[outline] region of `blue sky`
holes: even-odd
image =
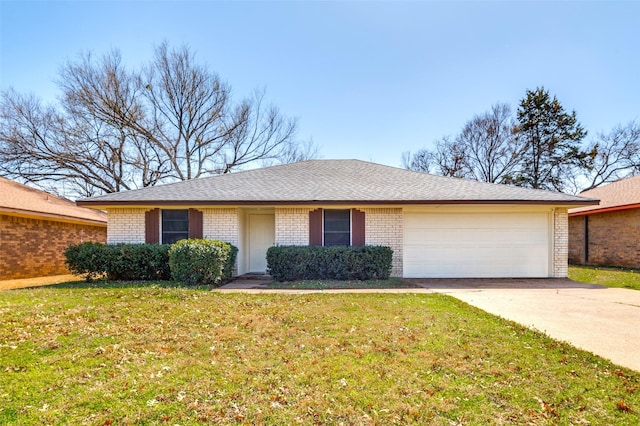
[[[569,111],[573,109],[590,135],[640,117],[640,2],[348,2],[84,1],[0,1],[0,88],[34,93],[49,102],[57,96],[55,81],[59,67],[85,49],[101,54],[113,48],[120,49],[126,64],[136,67],[150,59],[155,46],[165,40],[175,47],[186,43],[196,52],[198,61],[205,63],[231,85],[238,99],[258,88],[266,88],[268,100],[278,105],[283,113],[300,118],[299,138],[314,138],[322,158],[357,158],[400,167],[402,152],[431,146],[435,139],[456,133],[467,120],[498,102],[508,102],[515,108],[527,89],[545,86]]]

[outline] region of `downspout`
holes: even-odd
[[[584,263],[587,264],[589,263],[589,215],[584,215]]]

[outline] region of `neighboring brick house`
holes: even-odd
[[[600,199],[601,204],[573,209],[569,210],[569,263],[640,268],[640,176],[630,177],[581,193],[582,196]]]
[[[314,160],[233,173],[106,195],[77,201],[79,205],[106,210],[108,214],[108,243],[170,243],[182,238],[199,237],[221,239],[239,247],[237,270],[239,274],[266,271],[265,250],[274,245],[387,245],[394,251],[392,275],[407,277],[566,277],[568,241],[567,208],[595,204],[597,200],[558,193],[437,176],[355,160]]]
[[[79,207],[73,202],[4,178],[0,178],[0,280],[65,274],[69,272],[64,263],[64,250],[67,246],[87,241],[106,242],[106,214],[99,211]]]

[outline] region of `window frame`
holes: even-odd
[[[160,244],[172,244],[183,239],[190,239],[190,213],[189,209],[161,209],[160,226]],[[173,219],[174,220],[168,219],[166,221],[169,222],[183,222],[186,220],[186,230],[176,231],[165,231],[165,214],[167,212],[182,212],[186,215],[186,219]],[[165,234],[171,235],[175,235],[179,234],[184,236],[178,239],[171,242],[166,242],[170,238],[165,238]]]
[[[343,234],[348,233],[348,243],[346,247],[352,246],[353,231],[352,220],[352,209],[323,209],[322,222],[322,246],[326,247],[339,246],[345,247],[345,244],[334,244],[326,245],[326,236],[327,232],[331,234]],[[326,216],[327,212],[348,212],[348,231],[326,231]]]

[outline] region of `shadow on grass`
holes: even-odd
[[[394,289],[421,288],[418,285],[399,278],[391,278],[378,280],[373,279],[360,281],[356,280],[307,280],[288,282],[281,282],[275,281],[263,287],[267,289],[306,289],[315,290],[338,289],[350,290],[353,289]]]
[[[420,288],[419,286],[397,278],[392,278],[385,280],[351,281],[319,280],[312,281],[279,282],[275,281],[273,282],[265,281],[264,285],[256,286],[255,283],[247,284],[247,288],[274,289],[381,289],[408,288]],[[186,285],[178,281],[125,281],[93,280],[91,281],[76,281],[47,285],[46,288],[72,289],[110,289],[169,288],[196,290],[208,291],[217,289],[225,285],[217,286],[210,285],[194,286]],[[39,287],[24,287],[33,289]]]
[[[139,288],[174,288],[196,290],[212,290],[220,287],[218,286],[207,285],[201,286],[190,286],[178,281],[119,281],[97,280],[91,281],[76,281],[47,285],[46,288],[75,289],[116,289]],[[27,287],[31,289],[39,287]]]

